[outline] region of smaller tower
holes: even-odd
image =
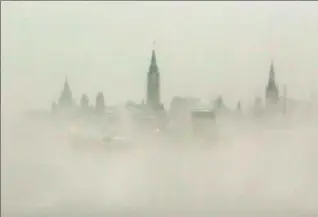
[[[271,63],[269,75],[269,80],[266,89],[266,97],[265,95],[266,101],[266,106],[277,105],[279,100],[279,93],[277,85],[276,86],[275,75],[274,65],[273,60]]]
[[[80,101],[80,105],[82,109],[87,110],[89,106],[89,99],[87,95],[85,94],[83,94]]]
[[[73,103],[73,101],[72,92],[68,83],[68,79],[66,78],[65,77],[64,87],[61,93],[59,100],[59,106],[64,107],[71,107]]]
[[[97,94],[96,101],[96,105],[95,107],[97,114],[101,114],[100,115],[104,113],[106,105],[105,107],[105,101],[104,96],[102,92],[100,92]]]
[[[223,109],[224,107],[223,97],[220,95],[215,99],[214,103],[214,107],[219,110]]]

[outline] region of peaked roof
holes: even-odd
[[[270,71],[269,79],[275,82],[275,75],[274,66],[274,62],[272,61],[271,60]]]
[[[154,49],[152,50],[151,61],[149,69],[149,73],[158,72],[158,68],[156,58],[156,54]]]
[[[64,92],[66,90],[70,90],[70,87],[68,82],[68,78],[66,77],[65,76],[64,88]]]
[[[151,63],[152,65],[156,65],[156,55],[155,50],[152,50]]]

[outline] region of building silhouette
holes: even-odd
[[[261,116],[263,114],[264,110],[262,99],[261,97],[255,97],[254,101],[253,112],[254,116]]]
[[[158,110],[162,108],[162,106],[160,98],[160,77],[159,70],[157,65],[156,54],[154,49],[152,52],[151,61],[148,72],[147,77],[147,92],[146,103],[149,108],[156,110]]]
[[[85,110],[87,110],[89,107],[89,99],[87,95],[85,94],[83,94],[80,100],[80,107]]]
[[[272,60],[270,66],[268,82],[265,89],[265,100],[259,97],[255,99],[252,112],[256,116],[260,116],[270,114],[287,113],[287,106],[288,108],[288,113],[300,110],[304,111],[309,109],[313,110],[317,108],[317,104],[314,104],[314,97],[312,97],[312,101],[311,103],[293,100],[286,97],[286,85],[282,90],[282,96],[279,95],[279,90],[275,76],[274,64]],[[150,64],[147,73],[147,81],[146,98],[140,103],[135,103],[129,100],[126,104],[126,108],[136,116],[143,118],[145,117],[158,118],[154,121],[166,119],[167,114],[161,101],[161,85],[159,68],[157,64],[156,52],[154,48],[151,55]],[[72,115],[76,116],[85,116],[90,117],[96,114],[107,117],[108,114],[112,112],[106,105],[104,96],[102,92],[99,92],[96,97],[95,106],[90,104],[88,96],[84,93],[78,102],[75,102],[73,96],[67,77],[65,77],[64,85],[57,102],[53,102],[51,106],[52,113],[56,114],[60,114],[72,117]],[[196,98],[186,97],[174,97],[171,102],[170,107],[169,118],[181,119],[187,115],[184,114],[189,114],[199,106],[200,100]],[[240,100],[237,103],[236,109],[231,109],[226,106],[221,95],[219,95],[215,100],[210,102],[209,107],[214,110],[215,114],[222,116],[238,112],[244,114]]]
[[[73,98],[71,89],[68,83],[68,79],[66,78],[64,83],[64,87],[61,93],[59,98],[58,105],[61,108],[68,108],[72,107],[73,103]]]
[[[277,85],[275,79],[275,75],[274,64],[272,60],[270,68],[268,84],[267,83],[266,89],[265,102],[267,107],[270,106],[277,105],[279,101],[279,93]]]
[[[104,96],[102,92],[99,92],[96,97],[95,109],[96,109],[97,114],[101,114],[100,115],[104,114],[105,110],[106,109]]]

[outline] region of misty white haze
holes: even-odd
[[[147,71],[153,42],[155,39],[158,62],[162,80],[162,95],[165,103],[169,103],[174,95],[192,95],[208,98],[222,93],[227,101],[232,104],[239,98],[248,102],[257,95],[263,96],[264,89],[267,79],[270,61],[274,59],[279,85],[286,84],[290,95],[300,98],[309,98],[311,91],[317,91],[315,83],[318,79],[318,68],[316,61],[318,54],[318,46],[316,41],[318,37],[316,2],[154,2],[9,2],[3,2],[1,9],[1,57],[2,95],[29,107],[46,107],[56,96],[67,74],[73,90],[77,97],[84,91],[91,97],[99,90],[103,91],[108,102],[116,102],[128,99],[140,100],[144,97],[145,83],[145,75]]]
[[[163,138],[155,140],[148,135],[127,149],[74,151],[70,146],[64,132],[51,121],[32,122],[23,117],[23,111],[31,109],[50,109],[52,101],[56,101],[67,77],[77,104],[83,92],[87,94],[93,104],[97,92],[103,91],[107,106],[132,100],[140,103],[146,96],[146,77],[152,49],[155,49],[161,78],[161,96],[167,110],[173,96],[195,96],[209,101],[221,93],[228,107],[235,108],[237,100],[241,100],[244,109],[250,106],[256,96],[264,97],[271,60],[275,65],[276,77],[280,90],[285,83],[288,90],[288,98],[318,101],[318,41],[318,3],[313,2],[92,2],[1,2],[1,194],[2,216],[211,216],[318,216],[318,116],[286,120],[282,123],[270,124],[254,122],[250,120],[240,122],[230,121],[218,122],[218,140],[208,145],[201,145],[188,134],[184,141],[174,143]],[[130,119],[123,115],[122,129],[129,131]]]

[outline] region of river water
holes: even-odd
[[[127,148],[115,149],[99,148],[77,149],[70,145],[64,132],[47,123],[33,123],[17,120],[12,121],[2,120],[1,181],[1,212],[4,217],[33,216],[318,216],[318,132],[315,124],[304,124],[280,130],[274,127],[260,127],[251,123],[234,123],[220,126],[220,136],[218,140],[204,145],[189,137],[178,145],[175,140],[152,138],[147,137],[131,142]]]

